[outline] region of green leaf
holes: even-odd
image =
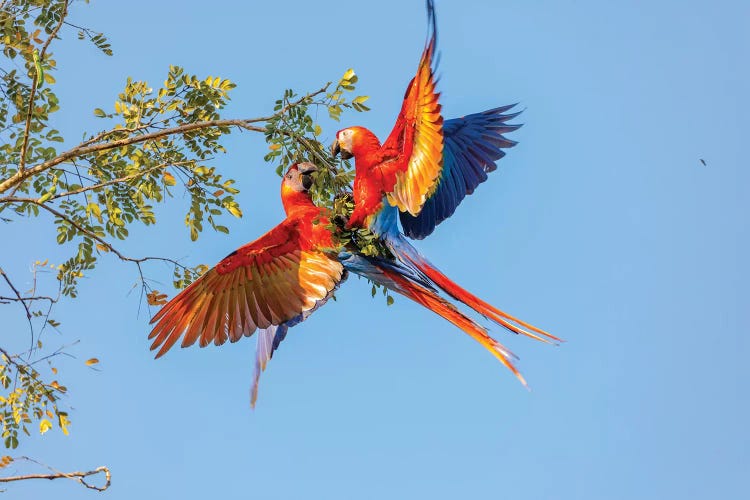
[[[14,449],[18,447],[18,440],[16,435],[14,434],[9,435],[11,436],[6,437],[4,443],[6,447],[7,448]]]
[[[39,53],[37,49],[34,49],[32,53],[33,60],[35,67],[36,74],[37,80],[37,85],[40,89],[45,79],[45,77],[43,69],[40,63],[39,57]]]

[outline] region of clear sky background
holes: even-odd
[[[460,284],[499,307],[568,340],[560,347],[547,346],[491,328],[519,356],[531,393],[480,346],[447,322],[403,298],[388,308],[382,298],[371,300],[367,283],[352,276],[332,302],[292,331],[262,377],[257,410],[248,409],[255,339],[217,348],[175,350],[156,362],[148,349],[148,316],[132,290],[136,270],[109,257],[82,283],[80,297],[57,308],[64,334],[47,336],[50,345],[81,341],[72,350],[80,359],[59,362],[74,410],[70,437],[56,431],[25,441],[19,451],[63,470],[86,470],[105,463],[114,473],[108,500],[164,498],[361,499],[665,499],[745,498],[750,467],[749,344],[750,171],[747,158],[750,75],[750,4],[743,1],[442,1],[437,1],[444,113],[452,117],[520,101],[524,127],[511,137],[521,142],[500,162],[500,168],[419,248]],[[220,75],[238,82],[227,116],[248,118],[267,114],[285,87],[308,92],[354,66],[373,112],[345,117],[343,125],[366,125],[383,138],[390,130],[423,45],[426,28],[423,1],[129,2],[76,3],[70,21],[108,33],[116,55],[109,59],[68,31],[56,51],[62,108],[56,122],[72,146],[84,130],[98,130],[92,108],[111,109],[127,75],[160,85],[171,63],[202,75]],[[182,221],[185,200],[177,200],[156,228],[138,228],[122,248],[133,255],[169,254],[189,264],[211,263],[275,225],[283,216],[273,167],[261,161],[266,148],[261,136],[242,132],[225,141],[229,153],[214,163],[239,182],[244,219],[228,220],[231,235],[206,234],[192,244]],[[34,260],[60,255],[49,220],[1,226],[3,267],[24,274]],[[11,485],[8,498],[91,498],[97,494],[60,481]],[[6,333],[25,330],[20,314],[2,309]],[[149,274],[169,284],[171,269],[157,267]],[[101,359],[99,373],[81,366],[92,355]],[[327,141],[337,129],[323,119]]]

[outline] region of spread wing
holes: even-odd
[[[163,356],[182,336],[182,348],[198,342],[202,348],[210,343],[221,345],[228,340],[235,342],[244,336],[251,336],[256,329],[267,329],[273,326],[292,326],[306,318],[309,313],[324,303],[338,284],[347,277],[341,263],[316,248],[310,238],[303,236],[300,226],[305,222],[287,219],[279,225],[255,241],[240,248],[228,256],[185,289],[162,308],[150,321],[156,324],[149,336],[153,341],[151,350],[159,348],[157,357]]]
[[[427,7],[431,33],[421,57],[416,75],[408,85],[400,113],[393,129],[381,149],[382,155],[385,160],[380,167],[384,178],[390,181],[386,187],[386,194],[390,204],[398,207],[400,211],[415,215],[419,213],[426,198],[434,192],[442,169],[443,143],[443,120],[436,85],[437,81],[433,65],[436,46],[436,20],[432,0],[428,0]]]
[[[438,224],[452,215],[465,196],[472,193],[476,187],[487,179],[487,173],[494,171],[497,167],[495,163],[505,155],[504,149],[515,146],[516,142],[506,138],[503,134],[514,131],[521,126],[505,123],[516,117],[520,112],[504,114],[516,105],[509,105],[455,119],[445,121],[443,129],[444,136],[443,167],[436,190],[426,201],[419,214],[415,215],[404,212],[400,212],[400,219],[405,234],[411,238],[422,239],[431,233]]]

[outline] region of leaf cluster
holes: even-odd
[[[0,397],[0,414],[2,418],[2,437],[5,448],[17,449],[19,442],[19,432],[30,435],[29,426],[36,421],[40,433],[44,434],[56,425],[67,436],[69,423],[68,413],[58,407],[59,398],[67,392],[67,388],[55,380],[47,383],[32,363],[25,362],[20,355],[11,355],[0,349],[0,383],[4,393]],[[57,369],[49,365],[53,373],[57,373]]]

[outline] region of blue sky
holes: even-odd
[[[449,118],[517,101],[525,108],[515,147],[488,181],[419,248],[456,281],[488,301],[569,341],[556,349],[492,329],[521,359],[520,367],[533,390],[528,393],[494,358],[453,326],[403,298],[390,307],[370,297],[367,284],[352,277],[333,302],[293,330],[262,378],[257,411],[248,410],[254,340],[217,348],[176,350],[156,362],[147,348],[148,315],[139,308],[134,269],[108,258],[82,285],[80,298],[57,309],[65,335],[47,337],[49,343],[81,342],[71,349],[80,359],[60,362],[71,396],[73,428],[69,438],[55,432],[27,441],[19,452],[68,471],[109,465],[114,477],[107,499],[176,498],[344,499],[355,498],[591,499],[740,498],[750,464],[748,311],[750,174],[744,152],[749,130],[748,2],[711,2],[477,1],[437,2],[444,114]],[[373,112],[344,118],[343,125],[366,125],[382,137],[389,132],[418,59],[426,29],[423,2],[160,2],[135,1],[76,4],[70,21],[106,32],[116,55],[107,59],[69,33],[57,50],[62,107],[57,124],[71,144],[85,130],[97,130],[92,108],[110,109],[127,76],[160,83],[171,63],[201,75],[220,75],[238,82],[228,116],[264,116],[285,87],[307,92],[354,66]],[[213,262],[276,224],[283,217],[272,167],[261,160],[266,148],[260,136],[233,135],[217,165],[239,182],[244,219],[229,221],[230,236],[207,234],[192,244],[182,223],[181,199],[164,213],[158,229],[138,229],[122,248],[133,255],[170,254],[192,264]],[[34,260],[59,256],[49,224],[3,226],[3,266],[23,273]],[[11,486],[12,498],[40,498],[51,493],[79,499],[93,495],[74,483],[30,482]],[[7,326],[24,331],[18,315],[2,311]],[[101,359],[99,373],[81,366],[92,355]],[[169,283],[170,270],[156,268],[151,275]],[[325,122],[325,137],[332,139],[336,127]]]

